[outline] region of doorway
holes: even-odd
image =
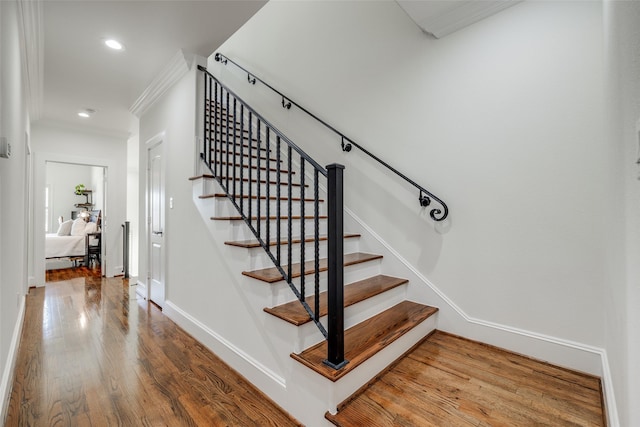
[[[106,193],[106,167],[53,161],[45,161],[45,189],[44,212],[46,275],[50,276],[52,272],[63,269],[75,269],[78,274],[85,274],[88,267],[91,271],[91,275],[102,275],[106,271],[105,260],[107,249],[101,233],[105,227]]]
[[[163,144],[162,138],[158,138],[149,142],[148,155],[148,182],[147,194],[148,242],[149,254],[148,258],[149,268],[148,278],[149,288],[149,299],[161,308],[163,307],[165,298],[164,246],[164,200],[165,196],[164,185]]]

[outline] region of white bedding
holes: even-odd
[[[60,236],[55,233],[46,235],[45,250],[45,258],[54,258],[65,257],[84,256],[85,254],[85,235],[77,236]]]

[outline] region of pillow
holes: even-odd
[[[84,231],[85,234],[94,233],[97,231],[97,224],[94,222],[88,222],[90,223],[86,223],[86,225]]]
[[[61,223],[57,232],[58,237],[59,236],[66,236],[70,235],[72,227],[72,225],[74,221],[72,220],[68,220]]]
[[[86,224],[85,220],[80,217],[74,220],[73,221],[73,222],[70,235],[75,236],[81,236],[85,234],[85,230]]]

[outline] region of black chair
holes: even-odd
[[[85,266],[89,267],[91,263],[95,261],[97,265],[101,265],[101,232],[96,232],[94,233],[88,233],[86,236],[86,240],[85,244],[86,248]]]

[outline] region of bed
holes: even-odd
[[[93,244],[99,239],[99,229],[101,217],[101,210],[95,210],[93,211],[88,211],[89,215],[87,220],[81,217],[74,220],[70,220],[61,222],[57,233],[46,234],[45,245],[45,258],[48,260],[57,260],[68,259],[76,263],[80,258],[86,259],[88,247]]]

